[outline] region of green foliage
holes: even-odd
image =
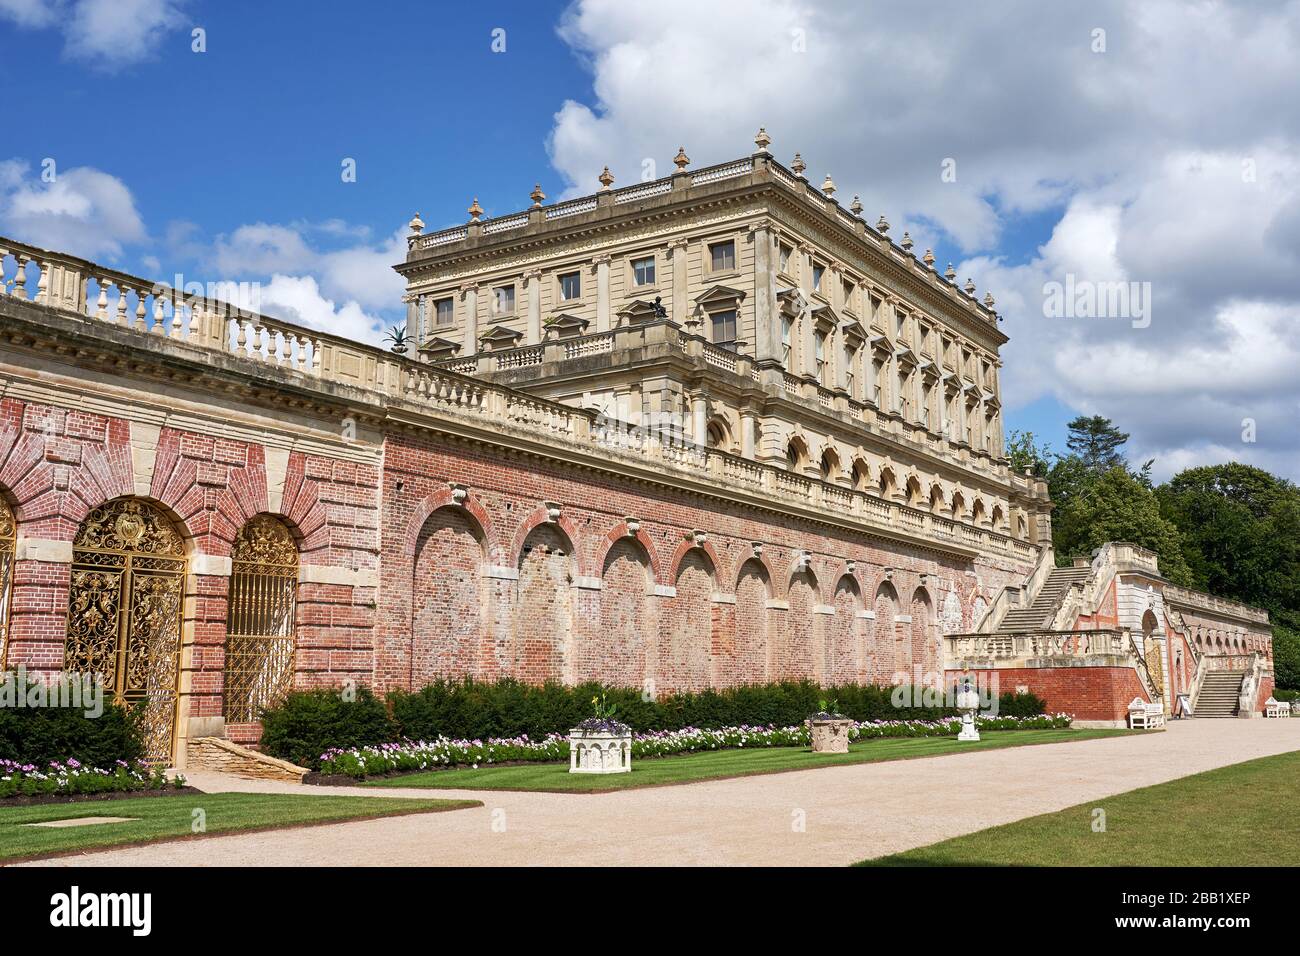
[[[1056,501],[1053,529],[1057,551],[1063,560],[1076,556],[1087,556],[1107,541],[1125,541],[1145,547],[1158,555],[1162,574],[1176,585],[1191,586],[1194,582],[1183,555],[1182,541],[1178,528],[1161,514],[1160,503],[1155,492],[1138,477],[1120,466],[1098,475],[1090,473],[1076,459],[1062,459],[1053,469],[1049,484],[1058,479],[1063,492],[1057,497],[1055,484],[1051,486]]]
[[[1012,692],[1004,692],[999,696],[998,717],[1014,717],[1021,718],[1032,717],[1044,714],[1046,709],[1046,702],[1032,693],[1017,694]]]
[[[1273,629],[1273,642],[1275,687],[1285,690],[1300,691],[1300,631],[1276,625]]]
[[[132,763],[141,758],[144,750],[136,713],[108,703],[99,717],[86,717],[85,707],[0,707],[0,759],[42,765],[74,759],[87,766],[110,768],[119,760]]]
[[[264,752],[302,766],[315,767],[321,754],[332,747],[346,748],[369,746],[397,739],[397,727],[390,717],[383,701],[375,697],[369,689],[362,687],[346,695],[340,689],[323,689],[290,693],[282,703],[265,711],[262,718],[263,730],[260,745]]]
[[[1099,475],[1116,468],[1127,468],[1127,462],[1121,450],[1131,436],[1115,427],[1112,421],[1101,416],[1080,416],[1068,423],[1067,447],[1089,472]]]
[[[1038,478],[1046,478],[1050,470],[1053,455],[1048,444],[1039,445],[1033,432],[1012,430],[1006,441],[1006,456],[1013,470],[1020,474],[1028,473]]]

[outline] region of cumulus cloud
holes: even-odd
[[[121,180],[100,170],[89,167],[53,171],[53,182],[36,173],[24,160],[0,161],[0,228],[6,234],[40,246],[74,253],[90,258],[100,257],[115,260],[122,254],[124,245],[144,241],[146,233],[131,192]]]
[[[222,297],[244,308],[358,341],[378,342],[384,321],[379,317],[368,313],[355,301],[350,300],[340,304],[323,294],[315,277],[275,274],[266,282],[221,286]]]
[[[28,29],[58,28],[64,35],[66,55],[107,71],[115,71],[149,58],[157,52],[167,34],[186,24],[183,14],[184,0],[0,0],[0,16]]]
[[[1009,336],[1003,385],[1011,408],[1051,395],[1082,412],[1107,414],[1132,433],[1136,452],[1155,455],[1161,475],[1187,462],[1239,457],[1300,478],[1300,379],[1284,372],[1297,358],[1291,330],[1300,316],[1300,112],[1277,108],[1300,95],[1293,53],[1300,41],[1300,3],[1223,0],[1045,4],[1032,0],[980,5],[938,0],[919,18],[908,5],[799,0],[667,0],[639,7],[612,0],[576,0],[561,20],[560,33],[593,74],[593,97],[559,106],[548,143],[553,162],[575,193],[588,193],[606,163],[622,184],[638,179],[648,157],[664,171],[677,144],[684,144],[697,167],[747,154],[756,127],[765,126],[783,163],[800,150],[814,182],[830,172],[845,198],[859,194],[871,219],[884,211],[898,233],[909,228],[919,245],[957,249],[960,273],[993,290]],[[1128,320],[1045,317],[1043,284],[1067,277],[1088,282],[1149,282],[1151,322],[1140,329]],[[1014,230],[1030,215],[1054,223],[1047,243],[1027,256],[1008,257]],[[1241,441],[1242,419],[1258,422],[1258,442]],[[944,160],[951,160],[957,179],[943,182]]]

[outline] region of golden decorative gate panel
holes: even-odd
[[[299,563],[297,544],[284,524],[270,515],[255,515],[238,533],[232,552],[232,573],[228,606],[225,659],[224,706],[228,722],[249,722],[258,720],[262,709],[283,699],[292,684],[295,642],[294,633]]]
[[[117,499],[90,512],[75,536],[64,666],[68,672],[98,674],[115,703],[141,709],[147,759],[157,762],[171,761],[175,731],[185,565],[183,540],[168,518],[151,504],[135,499]]]

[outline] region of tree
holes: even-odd
[[[1064,561],[1074,556],[1087,556],[1108,541],[1126,541],[1156,552],[1162,574],[1176,585],[1190,586],[1194,581],[1183,555],[1182,541],[1177,527],[1161,515],[1159,501],[1154,492],[1135,475],[1122,466],[1113,467],[1099,475],[1092,474],[1078,457],[1066,456],[1053,467],[1049,482],[1056,504],[1053,535],[1058,555]]]
[[[1050,468],[1050,460],[1053,456],[1049,444],[1038,445],[1034,433],[1029,431],[1012,430],[1007,438],[1006,447],[1006,456],[1013,470],[1020,474],[1028,473],[1038,478],[1047,478]]]
[[[1099,475],[1116,467],[1127,468],[1127,461],[1121,450],[1131,436],[1117,428],[1110,419],[1100,416],[1079,416],[1067,424],[1068,431],[1067,446],[1089,471]]]
[[[1273,644],[1275,687],[1291,690],[1300,690],[1300,631],[1276,625],[1273,629]]]

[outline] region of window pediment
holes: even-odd
[[[584,334],[589,324],[588,320],[568,313],[561,313],[551,317],[546,323],[545,335],[550,339],[578,336]]]
[[[479,335],[479,343],[488,350],[513,347],[522,337],[523,333],[503,325],[496,325]]]
[[[418,348],[419,353],[433,361],[449,358],[457,354],[462,347],[461,343],[440,337],[434,337]]]
[[[695,303],[707,309],[715,307],[736,307],[745,298],[746,292],[734,288],[722,285],[715,285],[705,291],[695,298]]]

